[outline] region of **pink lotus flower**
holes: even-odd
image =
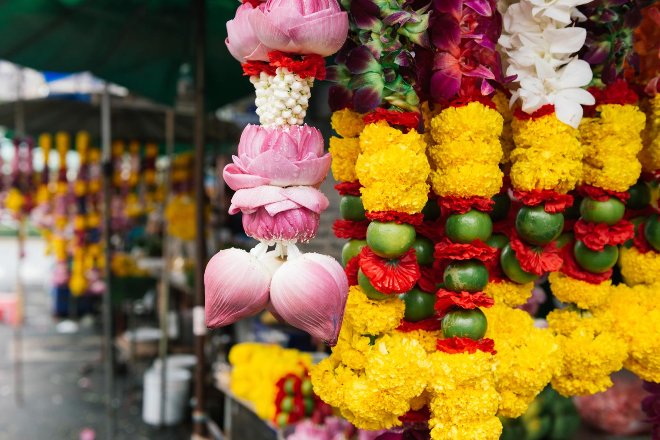
[[[326,176],[330,168],[331,158],[329,154],[324,154],[324,144],[322,135],[318,129],[306,125],[300,126],[292,126],[285,128],[269,128],[257,125],[248,125],[243,131],[238,148],[238,156],[233,156],[233,163],[226,166],[223,173],[224,180],[232,189],[236,190],[265,185],[282,186],[314,186],[320,184]]]
[[[243,224],[246,234],[256,239],[270,243],[279,242],[306,242],[315,236],[319,223],[319,214],[328,207],[329,202],[323,193],[313,187],[295,187],[283,188],[271,186],[261,186],[254,188],[238,190],[232,199],[232,203],[229,210],[229,214],[243,213]]]
[[[287,246],[288,256],[287,260],[274,274],[271,283],[271,294],[270,298],[272,306],[278,315],[288,323],[322,340],[332,347],[336,344],[341,326],[348,294],[348,283],[345,272],[340,264],[331,257],[313,253],[303,254],[294,246]]]
[[[348,26],[348,17],[346,12],[342,12],[336,0],[268,0],[263,8],[256,9],[249,18],[256,35],[263,45],[284,52],[300,54],[317,54],[325,57],[333,54],[341,48],[347,38]]]
[[[228,36],[225,43],[232,56],[242,63],[249,61],[268,61],[268,52],[272,50],[263,45],[257,37],[252,27],[250,17],[260,10],[265,9],[265,4],[261,4],[257,7],[253,6],[250,2],[246,2],[238,8],[234,19],[227,22],[227,30]]]
[[[241,319],[257,314],[265,308],[269,300],[269,288],[271,280],[271,271],[260,261],[259,257],[264,255],[267,249],[267,245],[259,244],[249,253],[243,250],[233,248],[220,251],[207,264],[204,276],[205,294],[205,319],[207,327],[216,328],[229,325]]]

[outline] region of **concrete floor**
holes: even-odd
[[[26,288],[26,320],[22,339],[23,381],[17,381],[15,371],[15,330],[0,322],[0,440],[78,440],[82,429],[89,428],[96,433],[96,439],[105,439],[105,414],[100,329],[99,322],[86,318],[76,334],[59,334],[56,326],[58,321],[51,317],[51,299],[46,287],[50,272],[50,261],[43,257],[43,242],[30,239],[26,249],[26,261],[21,272]],[[117,378],[117,433],[114,439],[154,439],[165,440],[190,438],[189,431],[185,426],[160,430],[144,424],[141,419],[141,372],[139,368]],[[17,248],[12,238],[0,238],[0,293],[14,291]],[[17,402],[17,390],[22,382],[23,403]]]

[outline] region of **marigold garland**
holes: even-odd
[[[609,299],[611,294],[611,280],[606,280],[598,284],[594,284],[567,276],[559,272],[554,272],[549,275],[549,279],[553,295],[562,302],[576,304],[579,308],[591,310],[599,307],[606,303]]]
[[[381,301],[375,301],[368,298],[359,286],[350,286],[349,293],[344,319],[347,324],[360,334],[373,335],[379,335],[390,331],[397,327],[403,317],[405,309],[404,303],[394,295],[389,299]]]
[[[505,280],[498,280],[500,281],[489,282],[483,292],[492,297],[495,301],[495,303],[501,303],[510,307],[517,307],[525,304],[532,294],[534,287],[534,283],[530,282],[525,284],[520,284]]]
[[[634,247],[628,249],[622,246],[620,249],[620,258],[619,262],[622,275],[626,283],[631,286],[642,284],[650,285],[660,283],[660,255],[656,252],[652,252],[643,253]]]

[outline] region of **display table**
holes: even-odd
[[[237,397],[231,392],[229,366],[221,367],[215,375],[215,386],[225,395],[223,420],[224,422],[224,435],[226,440],[240,440],[244,439],[259,440],[285,440],[281,430],[276,427],[272,422],[261,419],[254,410],[252,403]]]

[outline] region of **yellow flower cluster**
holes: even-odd
[[[644,146],[642,151],[639,156],[644,172],[651,172],[660,169],[660,93],[651,98],[648,102],[646,112],[647,117],[646,128],[643,134],[643,140]]]
[[[554,376],[558,374],[562,365],[560,348],[550,331],[535,327],[532,317],[526,312],[496,303],[492,308],[484,310],[488,320],[488,330],[486,336],[495,341],[497,353],[494,357],[495,363],[495,380],[496,388],[501,397],[499,415],[506,417],[515,418],[524,414],[531,402],[548,384]]]
[[[549,279],[553,295],[561,301],[565,303],[574,303],[581,309],[586,309],[590,310],[601,306],[610,298],[612,286],[611,280],[608,279],[597,285],[569,277],[558,272],[554,272],[549,275]]]
[[[363,203],[366,211],[394,211],[412,214],[421,212],[426,203],[429,189],[427,182],[430,169],[426,155],[426,144],[420,134],[415,129],[405,134],[383,122],[366,125],[359,138],[360,150],[355,169],[358,178],[363,187],[361,191]]]
[[[25,196],[19,190],[15,188],[11,188],[7,193],[4,203],[6,208],[15,216],[20,215],[22,210],[25,203]]]
[[[532,282],[524,284],[520,284],[504,280],[503,281],[493,282],[489,282],[483,291],[495,300],[496,303],[502,303],[510,307],[516,307],[525,304],[532,294],[534,287],[534,283]]]
[[[513,138],[516,145],[510,156],[512,165],[510,175],[513,187],[519,190],[526,191],[545,189],[565,193],[573,189],[578,182],[582,172],[582,150],[577,137],[577,130],[558,120],[553,113],[539,118],[522,120],[515,118],[512,122]]]
[[[658,322],[660,322],[660,305],[658,305],[658,292],[660,292],[660,284],[647,286],[641,285],[630,287],[620,284],[613,291],[612,297],[607,306],[601,313],[612,323],[612,328],[616,335],[626,343],[628,348],[628,359],[624,362],[625,367],[645,380],[656,382],[660,382],[660,338],[658,338]]]
[[[496,106],[498,112],[502,115],[504,123],[502,133],[500,137],[503,153],[501,163],[507,163],[510,161],[510,155],[515,147],[513,139],[513,133],[511,125],[513,118],[513,113],[509,105],[509,99],[502,91],[498,90],[495,94],[492,99]]]
[[[196,205],[195,201],[187,194],[180,194],[172,196],[166,208],[164,213],[167,223],[167,228],[168,234],[181,240],[186,241],[194,240],[196,235],[196,226],[194,222]]]
[[[127,253],[114,253],[111,260],[111,270],[113,274],[118,277],[140,276],[144,276],[149,273],[144,270],[139,268],[135,259]]]
[[[331,356],[325,359],[312,370],[311,375],[315,392],[327,403],[339,409],[342,415],[359,428],[376,430],[400,425],[398,418],[411,409],[411,401],[422,394],[427,384],[430,364],[425,349],[418,341],[404,333],[395,332],[383,336],[374,341],[373,345],[362,344],[351,347],[360,351],[364,357],[363,368],[357,369],[343,363],[340,358],[343,347],[347,342],[341,338]],[[352,331],[348,325],[344,325],[341,332]]]
[[[596,108],[601,116],[594,118],[584,118],[580,126],[580,139],[584,148],[584,156],[583,181],[587,184],[614,191],[624,192],[638,180],[641,170],[641,165],[637,157],[642,149],[641,133],[645,125],[645,116],[636,105],[603,104]]]
[[[263,419],[272,420],[276,412],[275,402],[277,390],[276,384],[279,379],[290,373],[300,376],[304,374],[305,369],[309,369],[312,363],[311,355],[292,349],[285,349],[277,345],[270,345],[254,343],[243,343],[234,346],[229,353],[229,361],[232,366],[231,377],[231,391],[238,397],[249,401],[254,405],[256,413]]]
[[[551,312],[548,316],[549,327],[555,334],[556,340],[561,347],[563,358],[561,369],[551,382],[554,389],[564,396],[588,395],[604,391],[613,385],[609,375],[621,369],[627,356],[627,346],[611,329],[612,323],[603,316],[597,317],[577,311],[564,309]]]
[[[632,286],[640,284],[653,284],[660,283],[660,254],[656,252],[641,253],[634,247],[628,249],[622,246],[620,249],[620,254],[619,263],[622,275],[626,283]]]
[[[351,286],[349,292],[344,320],[356,333],[367,335],[378,335],[392,330],[398,326],[404,315],[405,309],[405,304],[397,296],[381,301],[375,301],[368,298],[359,286]]]
[[[485,440],[499,438],[502,428],[501,422],[496,416],[499,406],[500,398],[495,386],[495,379],[493,375],[493,360],[491,354],[478,351],[473,354],[464,353],[452,354],[437,352],[430,355],[432,377],[429,383],[431,396],[430,405],[431,417],[429,424],[432,440],[480,439]]]
[[[353,182],[358,180],[355,170],[355,166],[360,150],[359,141],[358,136],[364,128],[364,123],[361,114],[348,109],[344,109],[333,113],[331,120],[332,128],[342,137],[330,137],[329,151],[332,157],[332,163],[331,167],[334,178],[338,181]]]
[[[472,196],[491,197],[499,192],[503,175],[499,167],[502,151],[499,138],[502,131],[503,119],[498,112],[478,102],[472,102],[464,106],[446,108],[431,121],[431,133],[436,143],[429,147],[429,156],[436,167],[431,174],[431,182],[435,193],[442,196],[468,197]]]

